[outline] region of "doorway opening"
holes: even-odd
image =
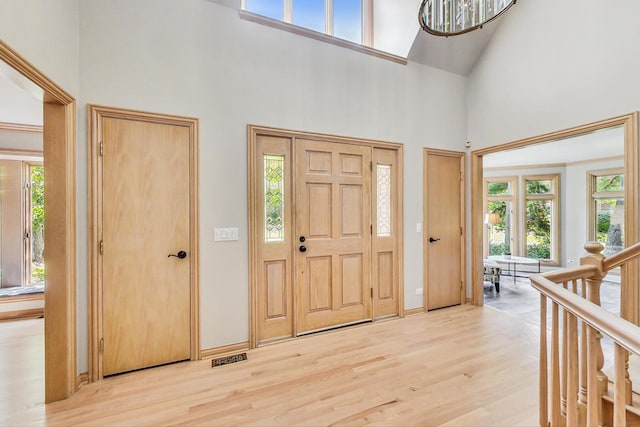
[[[76,362],[76,231],[75,122],[75,99],[43,74],[0,39],[0,73],[20,87],[42,100],[42,148],[45,168],[48,172],[44,178],[44,185],[47,190],[44,201],[47,211],[43,227],[49,231],[44,237],[46,266],[45,277],[46,286],[44,297],[47,308],[44,320],[45,376],[45,403],[67,398],[74,393],[80,377],[77,373]]]
[[[484,303],[483,272],[486,272],[485,258],[503,264],[502,269],[513,275],[505,283],[518,284],[517,274],[531,270],[531,260],[535,261],[538,268],[570,267],[579,263],[579,257],[584,253],[583,246],[588,240],[604,239],[609,252],[622,245],[613,230],[624,230],[624,246],[631,245],[639,240],[638,199],[639,184],[638,167],[638,113],[626,115],[522,140],[478,150],[472,153],[472,259],[473,303],[479,305]],[[494,161],[501,156],[507,162],[515,162],[517,152],[522,150],[524,159],[534,158],[530,150],[554,149],[554,155],[545,158],[558,158],[561,149],[554,148],[556,143],[575,144],[568,151],[576,161],[567,160],[561,164],[539,164],[545,170],[535,173],[525,167],[520,169],[509,163],[501,164]],[[621,295],[626,304],[621,310],[621,315],[632,322],[638,322],[638,263],[621,271]],[[616,133],[620,134],[620,156],[612,152],[612,143],[601,144],[601,153],[592,159],[581,161],[574,156],[585,151],[590,140]],[[585,216],[579,220],[563,218],[562,212],[577,207]],[[597,183],[597,177],[604,177],[607,182]],[[492,214],[497,214],[496,221],[490,221]],[[498,248],[503,253],[490,255]],[[577,200],[568,202],[568,195]],[[583,190],[575,190],[579,183]]]

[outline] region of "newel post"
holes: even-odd
[[[602,425],[602,396],[607,392],[608,386],[608,378],[602,371],[604,363],[604,356],[601,343],[602,334],[590,327],[584,325],[586,332],[587,355],[586,366],[587,416],[587,424]],[[584,247],[587,252],[581,259],[581,265],[591,265],[596,267],[596,273],[590,278],[586,279],[587,287],[587,300],[599,306],[601,305],[600,292],[601,283],[605,275],[603,261],[605,257],[602,253],[604,246],[597,242],[587,242]]]

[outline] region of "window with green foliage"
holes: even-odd
[[[516,242],[515,239],[515,228],[516,224],[515,220],[514,211],[516,196],[516,177],[500,177],[498,178],[486,178],[485,183],[486,205],[485,223],[487,228],[487,237],[485,247],[485,255],[493,255],[510,254],[514,252]]]
[[[534,258],[549,261],[558,262],[559,243],[557,233],[559,217],[558,212],[558,204],[559,175],[548,175],[544,176],[538,176],[524,177],[524,214],[525,257]]]
[[[622,169],[589,172],[590,194],[589,223],[589,239],[599,241],[604,247],[603,255],[608,256],[620,252],[624,247],[624,176]]]
[[[29,165],[30,174],[31,212],[31,231],[30,235],[31,239],[30,252],[30,283],[37,284],[44,283],[44,275],[45,267],[43,255],[44,249],[44,217],[45,213],[44,198],[44,166]]]

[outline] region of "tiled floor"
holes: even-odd
[[[496,293],[493,285],[488,282],[484,282],[484,291],[485,305],[501,311],[513,314],[526,321],[536,325],[540,325],[540,299],[538,291],[532,287],[528,278],[517,278],[515,284],[512,277],[502,276],[500,282],[500,292]],[[612,281],[603,281],[601,288],[601,306],[610,312],[619,315],[620,295],[620,283]],[[603,370],[613,379],[613,341],[604,335],[602,342],[605,362]],[[640,373],[640,362],[631,357],[632,370]],[[550,310],[548,310],[548,323],[550,328]]]
[[[515,314],[532,323],[539,324],[539,313],[540,305],[539,293],[532,287],[528,278],[517,278],[515,284],[512,277],[506,276],[502,276],[500,282],[500,293],[496,293],[494,287],[488,282],[484,282],[484,296],[486,305],[499,310]],[[601,288],[601,304],[603,308],[615,314],[619,314],[620,288],[620,284],[615,282],[607,281],[603,281]]]

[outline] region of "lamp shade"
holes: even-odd
[[[485,216],[485,223],[493,225],[497,224],[501,222],[501,219],[500,214],[496,213],[487,213]]]

